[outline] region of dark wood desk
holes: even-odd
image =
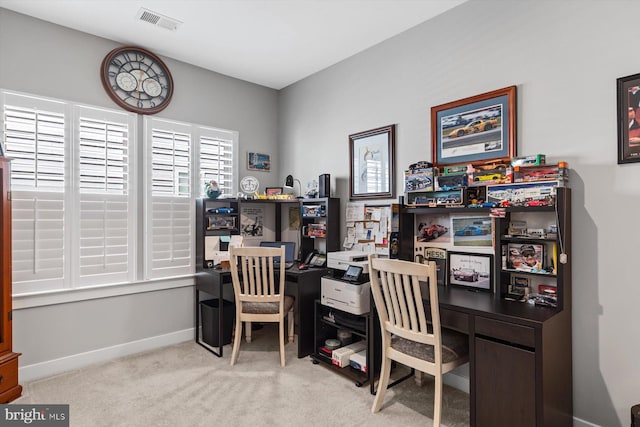
[[[295,325],[295,332],[297,336],[297,357],[302,358],[312,353],[314,346],[314,301],[320,298],[321,277],[326,274],[327,270],[323,268],[317,269],[299,270],[297,264],[285,271],[285,294],[295,297],[294,311]],[[201,332],[201,316],[200,312],[201,292],[211,295],[219,300],[218,319],[218,337],[223,337],[223,300],[234,302],[234,294],[230,269],[205,269],[196,273],[195,306],[195,341],[199,344],[219,357],[223,357],[223,346],[212,347],[202,341]]]
[[[474,292],[449,286],[440,286],[438,291],[442,326],[469,334],[470,356],[470,403],[471,425],[480,427],[521,426],[571,426],[573,422],[572,415],[572,386],[571,319],[569,310],[556,310],[502,299],[492,293]]]

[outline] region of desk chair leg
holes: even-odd
[[[388,358],[383,356],[382,362],[379,382],[378,387],[374,401],[371,411],[375,413],[379,411],[382,405],[389,381],[391,368],[391,360]]]
[[[234,338],[232,354],[230,364],[235,366],[238,356],[239,352],[240,342],[242,338],[242,322],[238,316],[236,319],[235,334]]]
[[[245,322],[245,331],[246,341],[247,343],[251,343],[252,341],[252,322]]]
[[[443,388],[442,384],[443,380],[442,375],[435,375],[434,405],[434,409],[433,426],[436,427],[440,427],[441,416],[442,396],[442,388]]]
[[[288,327],[289,343],[293,343],[294,341],[294,313],[293,309],[289,311],[288,316]]]
[[[281,366],[285,368],[285,354],[284,343],[285,337],[284,332],[284,318],[281,318],[279,324],[279,334],[280,348],[280,352]]]

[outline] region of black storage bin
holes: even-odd
[[[213,347],[217,347],[231,343],[232,332],[235,315],[235,305],[232,301],[223,300],[222,337],[223,335],[222,344],[219,343],[219,299],[206,300],[201,302],[202,336],[202,340],[207,344]]]
[[[640,404],[638,404],[631,407],[631,427],[640,427]]]

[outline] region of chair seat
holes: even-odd
[[[279,302],[250,302],[242,301],[242,313],[251,314],[279,314]],[[284,295],[284,313],[288,313],[291,309],[294,303],[294,298],[290,296]]]
[[[451,330],[442,328],[442,363],[448,363],[469,355],[469,339],[467,335]],[[401,352],[416,358],[430,362],[435,362],[433,346],[412,341],[394,335],[391,339],[391,347]]]

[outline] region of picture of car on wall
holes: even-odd
[[[492,222],[490,216],[484,216],[482,217],[466,217],[452,218],[452,230],[454,246],[492,246]]]
[[[418,232],[417,241],[422,242],[434,240],[448,232],[448,228],[442,225],[438,224],[434,224],[420,223],[418,227]]]
[[[501,148],[503,121],[502,114],[502,105],[498,104],[449,116],[443,117],[441,122],[442,148],[443,152],[454,149],[457,147],[465,147],[477,145],[482,152],[490,151]]]

